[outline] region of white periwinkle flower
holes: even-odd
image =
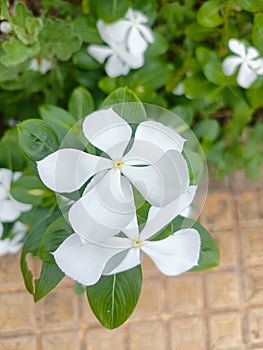
[[[2,34],[7,34],[11,32],[12,30],[12,25],[7,21],[2,21],[0,24],[0,32],[4,33]]]
[[[23,245],[22,241],[27,230],[26,226],[20,222],[16,222],[12,228],[11,237],[8,237],[4,239],[1,239],[3,232],[4,229],[2,224],[0,222],[0,257],[5,255],[8,254],[15,254],[21,249]]]
[[[52,62],[44,58],[40,57],[36,57],[31,60],[29,64],[28,69],[31,70],[39,72],[44,75],[45,74],[50,70],[52,69]]]
[[[253,47],[246,48],[245,44],[236,39],[230,39],[228,44],[229,48],[232,52],[236,54],[228,57],[223,61],[223,70],[224,74],[228,76],[233,75],[236,70],[238,66],[240,66],[239,71],[237,77],[237,81],[240,86],[244,88],[249,88],[254,81],[256,80],[258,75],[263,75],[263,58],[260,58],[260,55],[257,49]]]
[[[192,201],[196,188],[193,186],[189,186],[187,192],[181,195],[179,199],[175,201],[163,208],[151,207],[149,212],[147,222],[140,233],[137,222],[137,218],[134,218],[134,222],[121,231],[126,236],[118,237],[112,237],[102,242],[93,243],[83,239],[76,233],[69,236],[58,248],[53,254],[57,264],[64,273],[73,279],[84,285],[91,285],[96,283],[100,279],[101,275],[111,275],[128,270],[142,263],[142,253],[148,255],[160,271],[166,275],[173,276],[183,273],[198,264],[200,249],[200,237],[198,232],[193,228],[182,229],[173,233],[165,239],[154,241],[150,240],[161,230]]]
[[[111,24],[107,24],[100,20],[97,22],[97,26],[100,36],[108,46],[102,45],[90,45],[87,49],[88,53],[99,62],[102,63],[107,59],[105,67],[106,73],[111,77],[115,77],[128,74],[131,69],[136,69],[142,67],[144,63],[144,55],[149,43],[153,43],[154,39],[153,35],[150,29],[145,25],[148,21],[147,17],[141,13],[130,8],[123,19],[117,21]]]
[[[12,182],[17,180],[21,176],[21,172],[12,173],[12,171],[8,169],[2,168],[0,171],[0,222],[4,223],[8,222],[12,222],[16,220],[20,216],[22,212],[25,212],[31,209],[32,205],[25,204],[17,201],[11,196],[10,191],[11,186]]]
[[[69,211],[69,220],[74,230],[85,239],[92,241],[98,241],[112,236],[128,225],[134,217],[135,207],[132,184],[150,204],[159,207],[164,206],[180,197],[186,190],[189,184],[189,173],[187,164],[181,153],[185,140],[176,132],[160,123],[152,121],[141,122],[137,127],[132,145],[131,144],[132,130],[129,124],[111,108],[92,113],[85,118],[82,127],[84,135],[91,144],[105,153],[100,156],[92,155],[77,149],[61,149],[49,155],[37,163],[37,167],[40,177],[46,186],[55,191],[61,193],[72,192],[82,187],[92,177],[81,198],[72,205]]]
[[[100,63],[102,63],[107,59],[105,67],[106,73],[111,77],[115,77],[128,74],[131,68],[136,69],[140,67],[144,64],[144,58],[142,54],[135,54],[128,52],[124,42],[119,40],[119,37],[115,35],[112,37],[108,35],[106,30],[107,26],[103,21],[99,20],[97,23],[97,27],[101,37],[108,46],[104,45],[90,45],[87,49],[88,53],[93,57]]]

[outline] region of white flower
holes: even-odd
[[[15,254],[21,249],[23,245],[22,240],[27,230],[26,226],[20,222],[16,222],[13,227],[12,230],[11,235],[14,236],[10,238],[8,237],[2,240],[1,239],[3,232],[3,226],[0,222],[0,257],[5,255],[8,254]]]
[[[228,45],[230,50],[236,54],[228,57],[223,61],[223,71],[225,75],[229,76],[233,75],[236,70],[238,66],[240,66],[239,71],[237,77],[237,81],[240,86],[244,88],[249,88],[252,83],[256,80],[258,75],[263,75],[263,58],[259,58],[260,55],[256,48],[252,47],[247,48],[243,43],[236,39],[230,39]]]
[[[113,23],[108,25],[104,24],[103,29],[104,33],[112,38],[118,38],[119,41],[124,43],[127,48],[129,52],[135,55],[142,54],[147,50],[148,44],[154,42],[154,37],[149,27],[145,25],[148,21],[148,18],[140,12],[129,8],[124,18]]]
[[[0,171],[0,222],[4,223],[7,222],[12,222],[16,220],[20,216],[22,212],[25,212],[31,209],[31,205],[25,204],[17,201],[11,196],[10,191],[12,181],[16,180],[21,176],[21,172],[12,173],[12,171],[8,169],[2,168]]]
[[[131,68],[136,69],[144,65],[144,58],[142,54],[133,54],[127,51],[125,46],[125,42],[119,41],[119,37],[115,35],[112,37],[108,36],[106,31],[107,25],[103,21],[99,20],[97,23],[97,27],[101,37],[108,46],[104,45],[90,45],[87,49],[88,53],[100,63],[103,63],[107,59],[105,67],[106,73],[111,77],[117,77],[123,75],[127,75]]]
[[[112,236],[128,224],[134,217],[135,207],[132,188],[132,184],[149,203],[155,206],[164,206],[180,197],[186,190],[189,184],[189,173],[186,161],[181,154],[185,140],[179,134],[158,122],[146,121],[139,124],[136,130],[132,146],[130,146],[132,134],[132,130],[128,123],[110,108],[95,112],[85,118],[82,126],[85,137],[97,148],[104,152],[100,157],[75,149],[61,149],[51,154],[37,163],[38,171],[41,179],[48,188],[60,193],[72,192],[83,186],[92,177],[81,198],[74,203],[69,211],[69,220],[74,230],[84,238],[93,241],[102,240]],[[130,147],[129,152],[125,150]]]
[[[2,21],[0,24],[0,32],[4,33],[2,34],[7,34],[11,32],[12,30],[12,25],[7,21]]]
[[[36,57],[31,60],[29,64],[28,69],[31,70],[39,72],[44,75],[45,74],[50,70],[52,69],[52,62],[44,58],[40,57]]]
[[[73,279],[84,285],[91,285],[96,283],[100,279],[101,275],[110,275],[130,269],[140,264],[142,260],[142,252],[150,257],[160,271],[166,275],[173,276],[183,273],[198,264],[200,249],[200,236],[196,230],[189,228],[180,230],[173,233],[165,239],[156,241],[149,240],[160,231],[192,201],[195,191],[195,187],[189,187],[187,192],[181,195],[181,197],[176,201],[163,208],[151,207],[149,212],[147,222],[140,233],[139,230],[136,217],[136,224],[132,223],[121,231],[126,237],[112,237],[100,243],[92,243],[79,237],[79,235],[75,233],[68,237],[58,248],[53,254],[57,264],[64,273]]]

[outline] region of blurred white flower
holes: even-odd
[[[103,21],[99,20],[97,23],[97,27],[101,37],[108,46],[104,45],[90,45],[87,49],[88,53],[100,63],[102,63],[107,59],[106,63],[105,68],[106,73],[111,77],[117,77],[123,75],[127,75],[131,68],[136,69],[140,67],[144,64],[144,58],[142,54],[133,54],[128,51],[125,46],[125,42],[120,41],[118,36],[115,35],[112,37],[108,35],[106,30],[107,26]]]
[[[52,62],[44,58],[40,57],[36,57],[32,59],[29,64],[28,69],[31,70],[39,72],[44,75],[45,74],[50,70],[52,69]]]
[[[3,226],[0,222],[0,257],[5,255],[8,254],[15,254],[21,249],[23,245],[22,241],[27,230],[26,226],[20,222],[16,222],[13,227],[10,233],[10,237],[8,237],[2,240],[1,239],[3,232]]]
[[[94,243],[84,239],[76,233],[69,236],[58,248],[53,254],[57,264],[66,275],[84,285],[91,285],[96,283],[100,279],[101,275],[111,275],[128,270],[142,263],[142,253],[148,255],[160,271],[166,275],[175,276],[184,272],[190,269],[194,266],[198,265],[201,241],[198,231],[192,228],[182,229],[171,233],[167,238],[155,241],[151,240],[156,234],[166,226],[190,204],[196,191],[196,186],[189,186],[186,192],[179,197],[176,201],[163,208],[151,207],[148,216],[147,220],[141,232],[140,233],[136,217],[122,232],[126,236],[118,237],[112,237],[102,242]],[[89,227],[87,224],[87,231]]]
[[[259,53],[257,49],[253,47],[246,47],[244,43],[236,39],[230,39],[228,44],[229,48],[232,52],[236,54],[228,57],[223,61],[223,71],[225,75],[229,76],[233,75],[240,65],[239,71],[237,77],[237,82],[241,87],[245,88],[249,88],[259,75],[263,75],[263,58],[261,58]]]
[[[181,153],[185,140],[176,132],[160,123],[151,121],[144,121],[138,125],[133,140],[131,126],[111,108],[92,113],[85,118],[82,126],[83,132],[88,141],[103,152],[101,156],[97,156],[75,149],[61,149],[49,155],[37,163],[38,171],[41,179],[48,188],[60,193],[72,192],[82,187],[92,177],[81,198],[74,203],[69,211],[69,220],[74,230],[85,239],[99,241],[112,236],[126,226],[134,217],[135,207],[132,184],[149,203],[155,206],[162,207],[179,198],[189,185],[189,173],[186,161]],[[125,151],[132,140],[133,142],[128,152]]]
[[[17,180],[21,176],[21,172],[12,173],[12,171],[8,169],[2,168],[0,171],[0,222],[4,223],[8,222],[12,222],[16,220],[20,216],[22,212],[25,212],[30,210],[32,206],[31,205],[22,203],[17,201],[11,196],[10,191],[12,182]]]
[[[11,32],[12,30],[12,25],[7,21],[4,21],[0,22],[0,32],[4,33],[2,34],[7,34]]]

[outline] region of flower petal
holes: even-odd
[[[126,50],[121,49],[118,54],[122,61],[126,63],[129,67],[133,69],[137,69],[143,66],[144,64],[144,56],[142,53],[134,54],[131,53]]]
[[[255,72],[245,63],[243,63],[240,68],[237,78],[237,81],[240,86],[244,88],[249,88],[252,83],[256,80],[257,76]]]
[[[152,31],[147,26],[143,25],[137,25],[137,27],[140,32],[144,38],[148,43],[153,43],[154,41],[154,37]]]
[[[131,221],[126,227],[122,229],[122,232],[131,240],[135,240],[139,238],[139,229],[138,224],[137,215],[135,214],[133,219]]]
[[[201,242],[199,234],[195,229],[183,229],[176,232],[171,236],[163,240],[157,241],[147,241],[142,245],[141,250],[151,258],[159,270],[166,275],[173,276],[177,275],[189,270],[194,266],[198,265],[198,261],[200,252],[200,248]]]
[[[89,191],[70,208],[69,213],[69,220],[74,230],[82,237],[90,241],[96,242],[103,241],[117,233],[129,223],[133,218],[135,213],[135,209],[132,190],[129,183],[120,173],[119,169],[112,169]]]
[[[129,152],[125,155],[124,159],[129,161],[129,165],[137,165],[139,160],[139,165],[143,160],[145,164],[151,164],[157,161],[163,154],[169,150],[175,150],[181,153],[186,140],[182,137],[176,132],[170,128],[165,126],[159,122],[151,121],[146,121],[139,124],[136,131],[135,135],[134,142]]]
[[[78,189],[94,174],[106,169],[110,169],[112,166],[112,162],[108,159],[92,155],[76,149],[61,149],[49,155],[37,163],[37,168],[41,179],[45,185],[54,191],[59,192],[72,192]]]
[[[12,222],[16,220],[20,215],[21,213],[17,207],[13,202],[14,201],[10,200],[7,199],[0,202],[0,221],[4,223],[5,222]]]
[[[53,254],[56,262],[59,267],[66,275],[84,285],[92,285],[96,283],[100,278],[104,268],[110,258],[121,251],[122,249],[100,247],[96,245],[92,244],[88,242],[83,244],[81,240],[77,234],[72,234],[63,242]]]
[[[161,208],[152,206],[149,211],[147,220],[145,225],[140,235],[140,239],[144,240],[148,239],[153,236],[171,222],[175,217],[179,215],[189,206],[192,201],[194,197],[196,192],[197,186],[189,186],[186,192],[184,193],[174,201],[170,203],[166,206]]]
[[[258,58],[260,59],[257,59],[253,61],[249,62],[249,67],[258,75],[263,75],[263,58]]]
[[[181,194],[185,192],[189,182],[189,174],[187,164],[181,153],[174,151],[168,151],[159,159],[153,164],[148,166],[140,167],[125,165],[122,168],[122,172],[137,189],[149,203],[155,206],[164,206],[177,199]]]
[[[2,184],[6,190],[8,190],[10,189],[13,175],[12,171],[8,169],[3,168],[1,169],[0,170],[0,184]]]
[[[112,257],[108,262],[103,272],[103,275],[110,275],[122,272],[131,269],[136,266],[141,264],[141,258],[140,249],[138,248],[130,248],[125,255],[121,253]]]
[[[122,43],[126,41],[126,36],[128,31],[131,26],[131,22],[130,24],[129,21],[122,19],[119,20],[111,24],[107,24],[105,23],[101,20],[98,21],[97,26],[99,32],[101,37],[105,42],[111,46],[114,43]]]
[[[136,11],[131,8],[130,7],[125,15],[125,18],[130,20],[131,22],[135,20],[138,22],[136,23],[146,23],[148,22],[148,18],[143,14],[139,11]]]
[[[32,207],[32,205],[31,204],[27,204],[17,201],[12,197],[9,195],[10,200],[11,200],[16,207],[20,212],[25,212],[29,211]]]
[[[6,198],[8,194],[7,190],[1,183],[0,185],[0,201]]]
[[[247,52],[246,56],[248,60],[252,60],[260,56],[259,52],[256,48],[252,47],[248,47],[250,48],[247,48]]]
[[[228,43],[229,49],[233,52],[239,56],[243,58],[246,56],[246,49],[245,44],[240,41],[236,39],[230,39]]]
[[[223,65],[222,66],[223,72],[226,76],[230,76],[233,75],[237,68],[242,62],[242,60],[240,57],[234,56],[229,56],[223,61]]]
[[[106,46],[102,45],[96,45],[95,44],[88,46],[87,51],[87,52],[100,63],[102,64],[106,59],[108,57],[113,54],[113,53],[112,49]]]
[[[146,50],[148,46],[147,42],[145,40],[140,33],[136,26],[133,26],[130,30],[128,34],[127,43],[127,47],[130,52],[135,55],[138,54],[143,54]]]
[[[0,223],[0,237],[1,239],[4,229],[4,228],[1,222]]]
[[[83,123],[83,131],[86,138],[96,147],[107,153],[113,159],[121,159],[126,148],[130,140],[132,134],[132,130],[128,123],[110,108],[109,109],[105,109],[92,113],[86,117]]]
[[[128,74],[130,70],[130,68],[127,63],[123,61],[116,55],[112,55],[108,60],[105,66],[105,70],[108,76],[113,78],[115,77],[124,76]]]

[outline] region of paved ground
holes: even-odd
[[[205,208],[200,220],[211,232],[218,242],[221,250],[221,266],[205,273],[188,273],[176,278],[167,278],[158,273],[154,266],[148,260],[144,260],[144,273],[145,279],[142,295],[138,306],[132,318],[123,326],[113,331],[103,329],[93,316],[84,298],[74,296],[71,281],[66,280],[44,300],[35,305],[31,297],[25,290],[19,269],[19,256],[0,258],[0,350],[214,350],[236,350],[263,349],[263,178],[257,183],[252,183],[245,179],[242,172],[227,179],[222,183],[210,182],[210,188]]]

